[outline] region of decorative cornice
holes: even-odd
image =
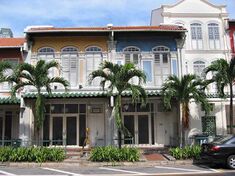
[[[185,50],[185,53],[188,54],[225,54],[231,52],[228,50]]]
[[[217,17],[219,18],[224,17],[228,17],[228,13],[174,13],[168,12],[164,12],[163,11],[162,16],[167,17],[178,17],[191,18],[193,17],[198,18],[204,18]]]

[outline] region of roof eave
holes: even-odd
[[[10,48],[22,48],[24,46],[22,45],[20,46],[0,46],[0,48],[5,48],[3,49]]]
[[[80,32],[101,32],[99,33],[106,32],[113,32],[111,31],[116,32],[187,32],[186,28],[185,30],[153,30],[155,29],[147,30],[140,30],[136,29],[138,30],[101,30],[103,31],[99,30],[51,30],[35,31],[30,31],[26,32],[27,34],[40,33],[53,33],[55,32],[64,33],[73,32],[71,33]]]

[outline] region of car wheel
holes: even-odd
[[[229,168],[234,169],[235,169],[235,155],[230,155],[227,160],[227,164]]]

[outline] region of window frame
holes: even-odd
[[[123,49],[124,58],[124,62],[127,63],[133,63],[135,65],[139,65],[140,63],[140,59],[141,49],[139,47],[135,46],[128,46]],[[126,60],[126,56],[129,55],[130,55],[130,62],[127,62]],[[137,64],[135,59],[134,61],[134,56],[136,55],[139,57],[137,58],[138,60]],[[129,52],[128,49],[131,49]],[[134,48],[135,50],[135,51],[133,50]]]
[[[209,23],[207,24],[208,36],[209,45],[210,49],[219,49],[220,47],[220,31],[219,24],[214,22]],[[219,46],[217,48],[216,42],[219,42]],[[213,45],[212,46],[210,41],[213,41]],[[212,35],[211,33],[212,31]]]
[[[38,49],[37,55],[40,57],[44,55],[45,57],[46,55],[46,59],[49,54],[51,57],[51,54],[54,58],[55,54],[55,49],[53,47],[49,47],[45,46],[47,47],[42,47]],[[40,50],[45,50],[43,49],[51,49],[51,51],[42,51]]]
[[[62,58],[61,62],[62,72],[62,76],[66,79],[64,76],[65,72],[63,69],[64,65],[63,67],[63,62],[62,60],[65,59],[67,60],[67,58],[69,63],[68,70],[69,71],[65,71],[68,73],[68,79],[69,83],[72,83],[72,78],[71,78],[73,73],[71,67],[72,65],[75,66],[72,64],[71,64],[73,57],[76,57],[76,66],[75,71],[76,69],[75,74],[76,74],[75,85],[70,84],[70,87],[77,87],[78,85],[79,72],[78,71],[79,65],[79,61],[78,57],[79,49],[77,47],[71,46],[67,46],[61,49],[61,60]],[[71,49],[71,51],[67,50],[70,49]]]
[[[204,72],[203,71],[206,67],[206,62],[202,60],[196,60],[194,61],[193,62],[193,72],[195,75],[202,76],[200,75]],[[197,67],[199,71],[199,67],[203,66],[205,67],[202,69],[200,74],[196,73],[195,71],[196,69],[195,68]]]
[[[154,66],[153,65],[154,61],[151,59],[143,59],[141,62],[143,72],[144,70],[144,62],[147,62],[145,61],[150,62],[151,68],[151,76],[150,74],[151,78],[151,80],[150,82],[147,78],[147,73],[146,76],[146,83],[152,84],[154,81],[154,70],[153,72]]]
[[[98,59],[94,57],[95,55],[100,56],[100,62],[99,64],[103,62],[103,51],[101,47],[94,45],[90,45],[92,46],[88,46],[85,50],[85,66],[86,70],[85,75],[86,75],[86,79],[88,79],[89,74],[93,71],[99,68],[94,68],[96,67],[95,62],[96,62],[95,59]],[[87,59],[89,59],[87,58],[92,59],[92,68],[88,68],[88,64]],[[95,86],[96,87],[100,86],[100,83],[96,82],[95,83],[94,79],[92,83],[91,86]],[[97,48],[100,50],[98,51],[89,51],[89,48]],[[101,79],[99,78],[95,78],[95,80]],[[91,85],[89,84],[87,83],[87,86]],[[86,56],[91,56],[93,57],[88,57]]]
[[[194,22],[190,24],[190,31],[191,35],[190,33],[192,49],[198,49],[202,49],[203,48],[203,33],[202,24],[198,22]],[[199,45],[199,41],[201,41],[202,43],[202,47],[200,48]],[[194,48],[193,41],[196,41],[196,45],[195,48]]]

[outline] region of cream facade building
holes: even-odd
[[[189,31],[186,33],[185,44],[179,54],[182,56],[180,61],[181,75],[188,74],[196,74],[202,77],[203,73],[203,69],[211,64],[215,60],[222,58],[228,61],[231,60],[227,33],[228,25],[228,15],[225,5],[216,5],[211,3],[207,0],[181,0],[172,5],[163,5],[159,8],[152,11],[151,18],[151,25],[168,24],[176,24],[184,27]],[[200,106],[198,106],[193,102],[190,103],[191,118],[190,119],[190,132],[186,135],[190,136],[196,133],[206,133],[220,135],[225,135],[227,132],[227,122],[226,115],[228,118],[228,108],[229,100],[217,98],[215,85],[211,85],[208,91],[209,99],[213,106],[213,110],[209,117],[204,117],[205,115]]]

